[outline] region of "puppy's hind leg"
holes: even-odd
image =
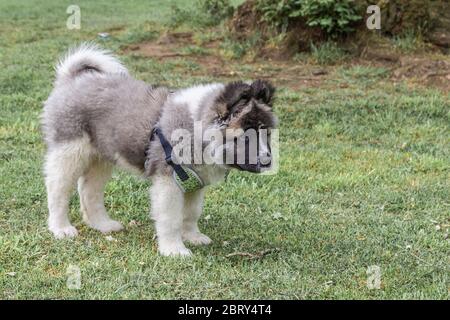
[[[198,227],[198,220],[202,212],[203,207],[204,193],[204,189],[191,193],[185,195],[184,206],[183,234],[183,240],[187,241],[195,245],[204,245],[209,244],[212,242],[210,238],[202,233],[200,231]]]
[[[176,185],[172,178],[168,176],[155,176],[153,179],[153,184],[150,191],[151,195],[152,217],[155,221],[158,244],[158,250],[161,254],[166,256],[173,255],[187,256],[191,255],[191,251],[185,246],[182,240],[183,211],[184,199],[183,193]]]
[[[108,163],[99,159],[94,159],[85,172],[78,180],[78,191],[80,198],[80,207],[83,214],[83,219],[86,224],[95,229],[103,233],[123,230],[122,224],[110,218],[104,206],[104,189],[105,185],[111,176],[112,166]]]
[[[70,196],[77,179],[81,174],[89,158],[88,142],[83,139],[54,145],[49,150],[47,154],[44,168],[47,193],[49,215],[48,220],[48,228],[53,233],[56,238],[75,237],[78,233],[75,227],[72,226],[69,220],[68,213]]]

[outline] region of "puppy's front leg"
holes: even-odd
[[[159,253],[166,256],[173,255],[179,255],[186,256],[191,255],[191,251],[185,246],[182,240],[183,213],[184,199],[184,195],[170,176],[155,176],[152,180],[153,184],[151,188],[151,195],[152,217],[155,221],[158,244],[158,249]]]
[[[200,231],[198,227],[198,219],[202,213],[204,197],[205,190],[203,189],[191,193],[185,194],[184,201],[184,211],[183,230],[182,235],[184,240],[196,245],[205,245],[211,243],[211,239]]]

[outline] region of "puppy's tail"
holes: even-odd
[[[56,68],[56,78],[57,82],[71,80],[85,72],[114,73],[123,73],[128,74],[127,70],[118,59],[113,56],[109,51],[99,48],[96,44],[86,43],[78,47],[69,50],[65,57],[61,59]]]

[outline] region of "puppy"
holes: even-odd
[[[89,226],[104,233],[122,230],[122,224],[110,218],[104,206],[104,187],[111,176],[112,167],[117,166],[151,180],[151,215],[155,222],[159,253],[163,255],[190,255],[191,251],[183,243],[210,244],[211,239],[199,231],[197,222],[201,214],[206,186],[223,180],[228,171],[233,168],[257,173],[271,167],[272,157],[270,151],[270,130],[276,126],[276,118],[272,111],[274,88],[269,82],[258,80],[250,83],[238,82],[205,84],[177,90],[151,85],[133,78],[119,60],[107,52],[93,45],[85,44],[69,52],[56,68],[56,78],[52,92],[44,105],[42,124],[47,149],[44,169],[49,211],[48,228],[56,238],[77,237],[77,229],[71,225],[68,215],[69,198],[73,189],[77,183],[83,220]],[[256,152],[251,155],[249,137],[246,133],[251,132],[256,133]],[[183,136],[183,143],[173,144],[174,137]],[[214,138],[206,139],[204,134],[211,130]],[[264,139],[259,136],[262,131],[269,132]]]

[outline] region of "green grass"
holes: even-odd
[[[319,64],[323,65],[334,64],[341,62],[346,58],[346,53],[334,42],[329,41],[322,44],[314,45],[316,44],[311,43],[311,55],[314,61]]]
[[[395,36],[392,41],[395,48],[401,52],[404,53],[411,53],[425,48],[425,44],[421,35],[419,35],[411,31],[401,35]]]
[[[449,95],[438,91],[394,85],[386,78],[384,69],[364,67],[338,68],[323,86],[296,91],[280,87],[275,109],[280,118],[281,166],[277,175],[263,176],[233,172],[227,182],[208,191],[201,227],[215,242],[210,246],[194,248],[193,259],[173,259],[157,256],[152,223],[148,217],[148,182],[117,172],[107,187],[106,204],[112,216],[126,224],[126,231],[113,235],[114,241],[82,225],[76,195],[71,201],[71,218],[81,235],[74,240],[55,241],[46,229],[46,198],[41,169],[44,151],[38,120],[42,105],[52,88],[54,62],[68,47],[83,40],[95,40],[98,32],[111,30],[112,38],[103,44],[115,51],[132,42],[155,37],[169,20],[170,4],[184,1],[79,1],[82,11],[82,30],[70,31],[65,28],[67,1],[11,1],[0,0],[0,110],[0,298],[149,298],[189,298],[364,299],[449,298],[449,262],[450,244],[448,238],[450,203]],[[193,61],[186,58],[164,62],[132,55],[122,55],[123,60],[138,78],[175,87],[216,80],[208,75],[190,76]],[[69,290],[66,285],[66,271],[70,264],[81,268],[82,286],[81,290]],[[368,267],[373,265],[381,267],[381,289],[369,290],[366,285]],[[256,253],[275,248],[279,249],[257,260],[227,255],[237,252]]]

